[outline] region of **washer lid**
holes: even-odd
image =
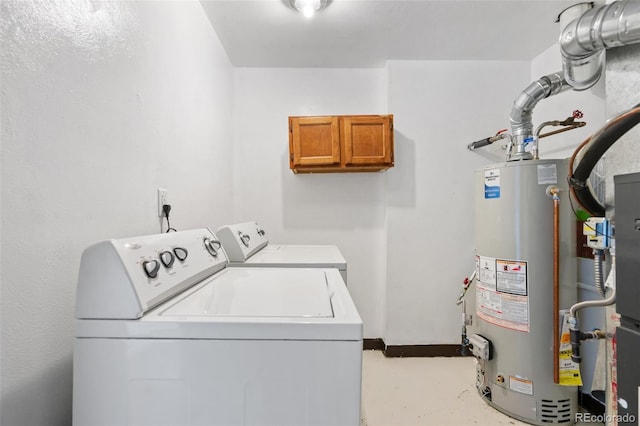
[[[283,317],[330,318],[334,317],[326,276],[324,270],[294,269],[234,269],[224,271],[212,279],[205,285],[188,294],[158,314],[159,316],[218,317]]]

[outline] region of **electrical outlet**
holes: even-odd
[[[157,191],[158,199],[158,216],[163,218],[164,214],[163,209],[163,205],[167,204],[171,204],[169,203],[168,194],[168,190],[160,188],[159,187]]]

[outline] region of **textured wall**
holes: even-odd
[[[232,67],[198,2],[119,2],[25,0],[1,2],[2,69],[1,82],[2,131],[1,196],[2,387],[0,423],[9,426],[70,425],[75,288],[81,250],[98,240],[159,232],[155,189],[168,188],[173,209],[171,225],[181,230],[231,221],[231,143]]]

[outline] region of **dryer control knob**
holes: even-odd
[[[239,231],[238,233],[240,240],[245,247],[249,247],[250,236]]]
[[[175,247],[173,250],[173,252],[175,256],[178,260],[182,262],[186,259],[188,255],[188,251],[184,248],[180,247]]]
[[[158,272],[160,268],[160,262],[156,260],[148,260],[143,262],[142,266],[145,273],[148,277],[153,279],[157,277]]]
[[[164,251],[159,254],[160,262],[167,268],[171,268],[175,260],[174,254],[172,252],[168,251]]]
[[[204,238],[204,246],[211,256],[216,257],[218,256],[218,250],[221,246],[220,242],[216,240],[212,240],[208,238]]]

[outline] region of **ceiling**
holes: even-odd
[[[386,60],[530,60],[557,41],[560,30],[555,20],[558,13],[578,0],[503,0],[495,1],[471,0],[333,0],[326,9],[308,19],[286,6],[283,0],[200,0],[233,65],[243,67],[384,67]]]

